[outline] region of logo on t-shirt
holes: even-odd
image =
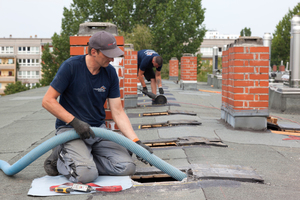
[[[96,90],[98,92],[105,92],[106,91],[106,87],[104,86],[103,86],[99,88],[94,88],[94,90]]]
[[[147,50],[144,52],[147,56],[151,56],[152,54],[156,54],[156,52],[152,50]]]

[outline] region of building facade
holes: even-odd
[[[36,83],[38,83],[41,76],[41,59],[43,46],[49,43],[51,47],[52,40],[49,38],[39,38],[35,37],[25,38],[0,38],[0,95],[4,93],[5,88],[7,84],[11,83],[15,83],[16,81],[20,81],[30,87],[35,86]]]
[[[207,61],[209,61],[211,65],[212,63],[213,52],[213,48],[214,46],[218,47],[218,57],[221,57],[222,55],[222,50],[224,46],[234,42],[235,39],[239,38],[239,35],[229,34],[220,34],[218,31],[214,30],[208,30],[205,35],[203,39],[203,41],[200,47],[198,52],[195,54],[201,54],[202,60]]]

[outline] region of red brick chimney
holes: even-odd
[[[231,44],[228,50],[223,51],[222,62],[222,119],[223,119],[235,128],[254,129],[261,130],[267,127],[266,118],[269,114],[268,108],[269,104],[269,79],[269,47],[264,47],[262,44],[261,38],[253,37],[247,38],[249,39],[240,38],[236,40],[234,44]]]
[[[172,57],[170,61],[169,62],[169,80],[179,81],[178,80],[178,66],[179,62],[177,58],[176,57]]]
[[[197,89],[197,57],[196,57],[191,54],[185,53],[181,59],[181,73],[180,88],[186,90],[184,89],[189,89],[193,90]]]

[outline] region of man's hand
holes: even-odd
[[[148,93],[147,87],[143,87],[142,93],[143,92],[144,93]]]
[[[159,88],[159,93],[162,94],[164,94],[164,91],[162,87]]]
[[[148,146],[144,144],[139,140],[138,141],[134,142],[138,144],[147,150],[152,154],[153,152],[153,150]],[[136,155],[137,159],[142,162],[146,164],[148,164],[148,162],[142,158]],[[151,163],[150,165],[152,166]]]
[[[90,127],[90,125],[85,122],[84,122],[80,120],[75,117],[69,124],[74,128],[76,132],[80,137],[82,139],[86,139],[91,138],[89,137],[95,138],[95,135],[93,131]]]

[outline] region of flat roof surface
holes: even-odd
[[[157,140],[175,138],[190,137],[217,138],[228,147],[207,144],[184,146],[177,146],[154,148],[154,154],[168,163],[178,168],[185,168],[191,166],[197,166],[195,173],[200,174],[211,173],[222,174],[218,177],[206,177],[186,182],[173,181],[175,182],[136,185],[128,190],[116,193],[105,193],[101,192],[92,194],[72,195],[46,197],[50,199],[128,199],[134,200],[147,199],[170,199],[174,200],[193,199],[270,199],[274,200],[291,199],[299,199],[300,193],[300,140],[296,137],[291,137],[287,135],[275,134],[268,130],[264,131],[236,130],[221,120],[221,90],[213,88],[205,83],[197,83],[197,90],[182,90],[176,82],[163,79],[163,87],[169,104],[162,106],[152,106],[149,97],[138,94],[138,107],[125,109],[128,114],[137,134],[141,141]],[[49,87],[43,87],[19,93],[0,97],[0,159],[12,165],[33,149],[54,136],[55,132],[55,118],[41,106],[42,98]],[[0,192],[0,199],[45,199],[42,197],[26,196],[33,180],[46,175],[43,166],[44,161],[51,152],[48,151],[14,176],[8,176],[0,170],[1,187]],[[147,129],[140,129],[138,125],[156,123],[164,123],[170,120],[194,120],[202,123],[199,125],[185,125]],[[229,176],[252,168],[255,174],[260,176],[264,181],[263,183],[256,183],[243,179],[234,179]],[[270,111],[270,116],[277,118],[279,123],[291,123],[295,125],[300,125],[300,115],[278,113]],[[197,115],[174,114],[170,115],[140,117],[141,113],[164,112],[169,111],[193,112]],[[159,171],[155,166],[151,167],[140,162],[134,157],[138,171]]]

